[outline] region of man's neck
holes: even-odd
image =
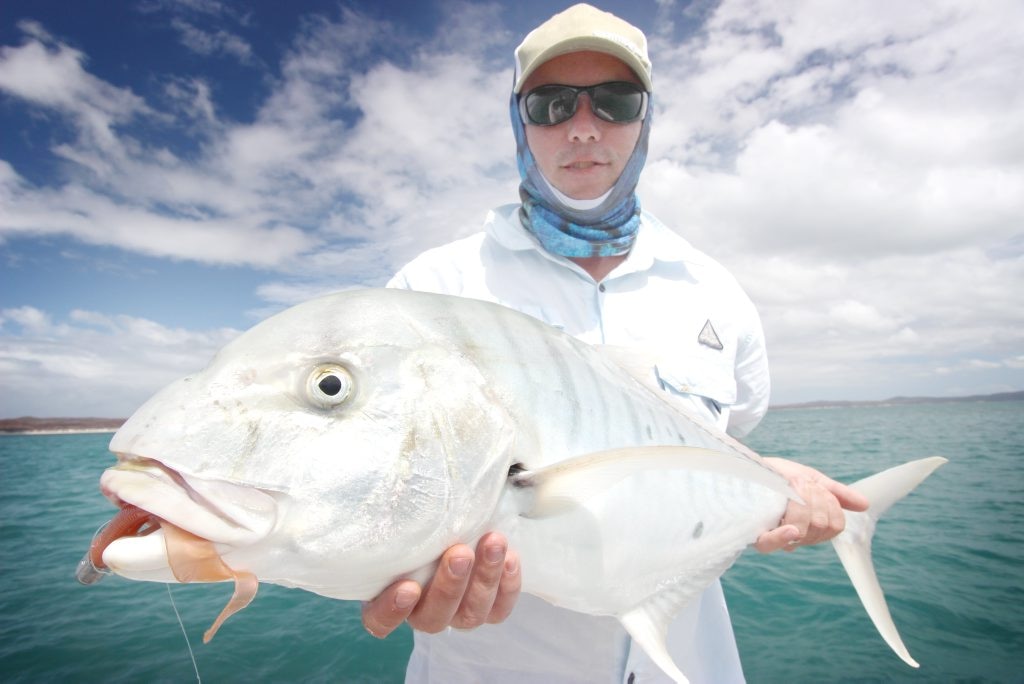
[[[612,256],[578,257],[569,257],[569,259],[581,267],[591,276],[594,281],[599,283],[627,258],[627,254]]]

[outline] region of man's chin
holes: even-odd
[[[614,183],[614,179],[608,179],[609,173],[607,167],[599,166],[593,166],[584,168],[564,169],[560,172],[558,182],[552,182],[555,188],[570,199],[583,202],[590,201],[600,198],[610,190]]]

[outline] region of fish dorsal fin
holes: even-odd
[[[513,482],[517,487],[533,487],[532,505],[521,513],[524,517],[541,518],[565,512],[636,473],[653,470],[692,470],[722,474],[757,483],[792,499],[799,499],[782,476],[759,461],[739,454],[698,447],[680,446],[646,446],[616,449],[584,455],[534,471],[525,471],[513,477]]]
[[[910,655],[894,624],[872,562],[871,545],[876,523],[881,515],[894,503],[905,496],[936,469],[948,461],[944,457],[931,457],[907,463],[887,470],[854,483],[851,487],[866,496],[870,502],[870,508],[864,512],[844,511],[846,527],[843,533],[833,539],[832,543],[862,603],[879,633],[894,652],[907,664],[915,668],[919,665]]]
[[[620,622],[636,643],[640,646],[650,659],[678,684],[688,684],[689,681],[674,662],[666,648],[666,638],[669,624],[673,617],[691,597],[679,597],[679,601],[674,600],[670,592],[650,598],[647,602],[619,617]]]

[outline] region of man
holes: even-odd
[[[756,311],[733,277],[641,209],[634,190],[645,160],[651,124],[651,68],[643,32],[612,15],[581,3],[555,16],[530,33],[516,51],[516,71],[510,109],[521,178],[520,203],[497,208],[487,215],[484,232],[422,254],[398,273],[389,286],[459,295],[497,302],[538,317],[587,342],[634,346],[651,355],[664,388],[685,398],[709,421],[739,437],[753,429],[767,409],[769,384],[763,334]],[[428,586],[400,580],[364,607],[364,625],[375,636],[384,636],[407,619],[415,630],[415,646],[407,673],[408,681],[665,682],[665,676],[630,639],[615,619],[574,614],[519,592],[519,561],[500,533],[483,536],[475,550],[460,544],[446,551]],[[691,681],[730,682],[744,679],[720,585],[716,582],[673,623],[669,635],[669,652]],[[756,546],[764,552],[822,542],[843,530],[842,506],[861,511],[868,505],[862,497],[812,469],[788,461],[772,459],[808,505],[790,504],[780,527],[760,537]]]

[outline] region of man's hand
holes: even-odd
[[[805,506],[791,500],[778,527],[762,534],[754,545],[757,550],[766,553],[784,549],[790,552],[799,546],[813,545],[829,540],[838,535],[845,528],[845,520],[842,510],[861,511],[867,510],[869,503],[865,497],[847,486],[833,480],[815,469],[786,459],[770,457],[764,459],[771,467],[787,478],[791,486],[805,500]]]
[[[481,537],[475,552],[468,545],[460,544],[449,548],[441,558],[434,576],[424,589],[414,580],[400,580],[391,585],[373,600],[364,604],[362,614],[364,626],[371,635],[383,639],[407,619],[414,629],[435,634],[450,626],[460,629],[474,628],[486,623],[497,623],[507,619],[520,593],[521,579],[518,556],[507,548],[507,540],[500,533],[490,533]]]

